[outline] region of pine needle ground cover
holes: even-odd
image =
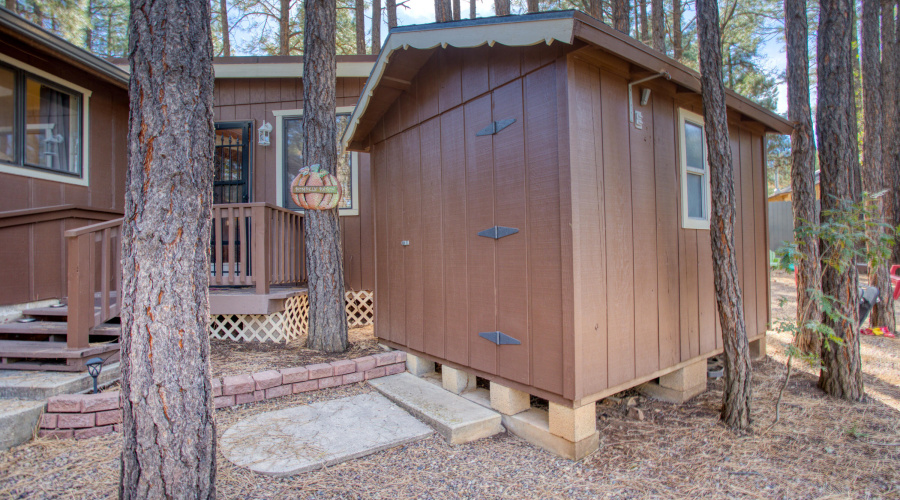
[[[450,446],[437,436],[321,470],[287,478],[269,478],[235,467],[219,455],[217,489],[220,498],[359,498],[370,499],[427,498],[789,498],[900,497],[900,340],[864,336],[861,340],[867,399],[863,404],[848,404],[821,394],[811,369],[795,374],[785,393],[780,424],[764,433],[774,416],[774,401],[784,373],[786,338],[769,336],[769,359],[753,364],[753,430],[741,436],[726,430],[718,421],[722,382],[710,381],[710,390],[684,405],[660,403],[626,394],[598,405],[599,451],[578,464],[557,458],[507,433],[461,446]],[[37,440],[0,454],[0,498],[115,498],[117,494],[121,438],[111,435],[83,441]],[[219,410],[216,414],[219,435],[239,420],[258,413],[371,391],[362,383]],[[772,311],[774,317],[792,317],[794,292],[792,276],[773,272]],[[628,417],[629,409],[640,409],[643,421]],[[792,302],[778,308],[778,298],[784,296]]]

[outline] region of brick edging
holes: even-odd
[[[322,389],[357,383],[373,379],[405,372],[406,352],[397,350],[348,360],[342,360],[277,370],[271,370],[245,375],[212,378],[212,393],[216,409]],[[122,402],[119,390],[107,393],[91,394],[61,395],[49,398],[47,412],[41,415],[38,436],[45,437],[83,439],[121,431],[122,417]]]

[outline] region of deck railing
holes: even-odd
[[[268,293],[271,285],[300,285],[305,279],[302,234],[302,215],[267,203],[214,204],[211,217],[210,286],[253,286],[258,294]],[[90,331],[95,327],[119,315],[122,273],[121,269],[122,217],[111,221],[66,231],[67,257],[68,325],[67,336],[68,348],[87,348]]]
[[[302,216],[292,211],[266,203],[214,204],[212,211],[210,286],[255,286],[257,293],[268,293],[270,285],[288,285],[299,284],[304,281],[302,235]]]
[[[121,230],[123,219],[119,218],[106,222],[71,230],[65,232],[67,248],[67,272],[68,306],[67,347],[72,348],[83,348],[89,346],[89,336],[91,329],[119,315],[121,282]]]

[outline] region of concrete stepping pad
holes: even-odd
[[[459,444],[490,436],[504,431],[500,414],[448,391],[441,387],[408,373],[404,373],[367,381],[370,385],[390,399],[429,424],[451,444]]]
[[[31,439],[38,421],[46,405],[46,401],[36,401],[12,399],[0,399],[0,452],[23,443]]]
[[[235,424],[225,432],[218,443],[226,458],[235,464],[259,473],[276,476],[287,476],[332,465],[425,438],[432,434],[433,430],[379,394],[369,393],[254,415]]]

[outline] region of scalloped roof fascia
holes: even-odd
[[[392,30],[382,49],[360,97],[359,101],[350,118],[348,126],[341,139],[342,148],[346,149],[357,128],[359,121],[385,72],[391,57],[395,52],[410,48],[426,50],[438,47],[474,48],[484,45],[492,46],[497,43],[508,46],[529,46],[544,43],[551,44],[554,40],[567,44],[574,43],[575,20],[572,15],[556,18],[518,19],[514,22],[476,24],[462,23],[447,23],[447,27],[429,28],[418,30]]]

